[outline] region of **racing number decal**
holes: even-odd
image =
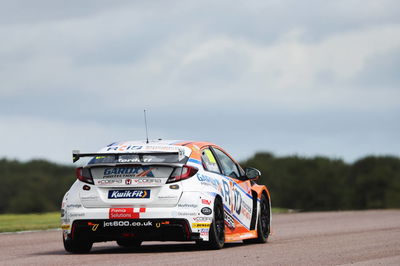
[[[241,211],[242,202],[242,198],[240,193],[236,188],[234,191],[234,204],[235,212],[240,215]]]
[[[230,208],[231,213],[235,213],[239,215],[240,215],[241,212],[242,200],[241,190],[236,188],[237,184],[233,185],[232,181],[228,183],[226,180],[222,180],[223,187],[222,192],[224,200],[224,201]]]
[[[224,198],[224,202],[229,206],[231,206],[230,188],[229,184],[224,180],[222,180],[223,187],[222,192]]]
[[[243,190],[238,186],[240,185],[228,180],[222,180],[222,185],[221,194],[223,198],[225,206],[225,215],[227,224],[231,224],[231,226],[227,226],[232,230],[236,229],[235,223],[240,223],[248,229],[250,228],[250,226],[252,215],[252,198],[247,196]]]

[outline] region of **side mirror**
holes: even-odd
[[[259,179],[261,175],[261,172],[257,169],[249,167],[246,167],[245,169],[245,173],[246,177],[250,180],[254,180],[255,181]]]

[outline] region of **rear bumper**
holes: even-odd
[[[189,241],[200,240],[200,234],[196,232],[192,232],[189,223],[186,219],[123,219],[119,220],[111,219],[91,219],[89,220],[75,220],[72,225],[71,233],[67,235],[68,238],[89,240],[93,242],[110,241],[129,238],[138,239],[144,241],[151,241],[155,240],[164,241]]]
[[[143,240],[178,240],[182,241],[189,240],[201,240],[208,241],[208,234],[213,215],[211,212],[204,214],[205,210],[211,211],[211,206],[213,206],[213,197],[199,193],[201,192],[183,192],[179,202],[174,206],[126,206],[116,205],[108,207],[92,208],[87,208],[78,202],[74,203],[68,202],[63,203],[62,214],[61,220],[64,237],[70,237],[82,235],[100,241],[115,240],[114,235],[120,236],[122,234],[132,234]],[[98,224],[95,228],[87,223]]]

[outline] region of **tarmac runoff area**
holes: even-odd
[[[146,242],[138,249],[132,249],[120,248],[115,242],[95,243],[90,254],[80,255],[66,253],[63,248],[61,235],[61,231],[49,231],[0,234],[0,265],[149,265],[298,265],[400,265],[400,210],[371,210],[369,211],[321,212],[305,213],[277,214],[273,216],[273,234],[267,244],[247,244],[237,243],[227,244],[224,249],[215,251],[199,250],[193,242]]]

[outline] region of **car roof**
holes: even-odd
[[[222,150],[222,148],[215,144],[210,142],[202,141],[179,140],[167,140],[160,139],[156,140],[149,140],[149,143],[145,140],[124,141],[114,142],[108,145],[101,150],[104,151],[108,148],[118,146],[128,147],[135,146],[148,146],[146,147],[153,146],[180,146],[191,149],[191,153],[190,157],[196,159],[200,160],[201,156],[201,149],[207,146],[212,146],[217,147]]]
[[[214,144],[215,143],[200,141],[180,140],[167,140],[160,139],[156,140],[149,140],[148,144],[146,140],[122,141],[121,141],[110,143],[112,144],[107,145],[107,147],[114,146],[129,145],[133,146],[138,145],[144,145],[142,146],[149,145],[158,145],[162,146],[167,145],[184,146],[195,145],[201,148],[204,146],[208,146],[212,145],[213,146],[218,146]]]

